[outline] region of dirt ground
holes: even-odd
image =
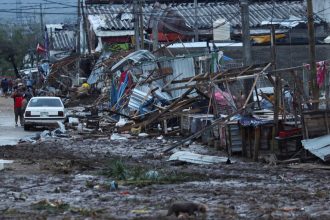
[[[168,206],[175,201],[192,201],[206,204],[208,208],[206,215],[200,214],[189,219],[330,219],[330,184],[329,171],[325,169],[318,169],[313,164],[273,165],[243,161],[239,158],[232,158],[233,164],[224,164],[202,165],[175,163],[167,161],[169,155],[159,154],[172,145],[175,139],[138,138],[116,141],[106,137],[96,139],[83,136],[76,136],[72,139],[52,139],[39,143],[0,147],[0,158],[14,160],[14,163],[7,166],[0,173],[0,219],[176,219],[175,216],[166,217]],[[223,156],[221,152],[198,144],[194,144],[180,149],[203,154]],[[117,188],[113,181],[119,184]]]

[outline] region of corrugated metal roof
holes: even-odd
[[[301,140],[302,144],[306,150],[310,151],[310,152],[324,161],[329,161],[330,159],[330,135],[327,135],[319,137],[312,139]]]
[[[150,51],[146,50],[138,50],[128,55],[124,58],[111,67],[111,71],[114,71],[118,69],[124,65],[127,65],[128,62],[132,62],[132,64],[137,64],[139,63],[151,61],[151,62],[156,60],[156,58]]]
[[[203,155],[186,151],[178,151],[170,156],[170,158],[166,161],[182,161],[190,163],[199,164],[203,164],[208,165],[206,164],[222,163],[226,163],[228,159],[227,157],[221,157],[215,156]]]
[[[132,4],[112,4],[110,5],[87,5],[87,10],[89,20],[93,25],[94,30],[97,29],[101,31],[122,30],[134,30],[133,9]],[[250,4],[250,24],[252,28],[260,25],[262,21],[273,19],[287,19],[292,16],[306,20],[306,7],[303,1],[297,1],[291,2],[276,2],[256,3]],[[198,3],[198,18],[197,22],[199,29],[211,29],[213,22],[220,18],[223,18],[230,22],[231,26],[240,26],[241,22],[240,7],[238,3],[235,4],[231,3],[216,2],[212,3]],[[162,14],[162,20],[179,19],[176,17],[166,17],[166,12],[176,10],[185,20],[187,26],[193,27],[195,22],[195,9],[193,3],[172,3],[165,5],[163,4],[158,10],[157,14]],[[144,29],[148,28],[150,19],[155,13],[155,9],[153,8],[153,4],[145,4],[143,7],[143,11]],[[320,17],[316,17],[315,21],[321,21]]]
[[[169,65],[173,70],[173,74],[166,77],[167,82],[169,82],[172,80],[180,80],[186,78],[192,77],[196,75],[195,72],[194,58],[177,58],[172,60],[171,60]],[[182,89],[178,90],[174,90],[169,93],[173,96],[171,97],[177,98],[183,95],[188,89]],[[183,86],[187,85],[186,83],[178,83],[174,85],[170,84],[168,87],[169,89]],[[191,85],[195,84],[196,83],[192,82],[188,84]]]
[[[53,32],[51,37],[52,39],[51,44],[52,42],[52,48],[53,50],[62,51],[66,51],[70,50],[70,51],[75,49],[75,31],[63,30]]]

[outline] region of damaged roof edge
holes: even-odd
[[[330,159],[330,135],[325,135],[323,136],[311,139],[302,140],[301,142],[304,148],[309,151],[313,154],[318,157],[324,161],[329,161]]]
[[[112,65],[111,71],[114,71],[118,69],[127,63],[129,60],[133,62],[134,64],[139,62],[142,61],[151,61],[156,60],[156,58],[150,51],[146,50],[138,50],[128,55],[113,66]]]

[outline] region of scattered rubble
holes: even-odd
[[[315,161],[315,157],[304,152],[300,144],[326,162],[328,158],[327,143],[329,133],[327,109],[317,112],[310,108],[312,102],[305,93],[303,82],[297,74],[302,68],[270,70],[271,62],[246,67],[228,68],[221,60],[224,54],[215,48],[207,53],[167,57],[145,50],[95,54],[83,57],[89,67],[81,71],[77,61],[82,57],[70,56],[53,65],[43,87],[38,90],[40,95],[58,95],[65,101],[67,120],[56,128],[42,131],[35,136],[21,139],[18,145],[1,147],[0,154],[5,160],[0,161],[1,178],[0,201],[0,215],[6,217],[66,218],[161,219],[171,219],[165,215],[169,205],[181,199],[192,206],[192,210],[183,210],[188,215],[198,211],[205,213],[205,219],[274,219],[328,218],[330,214],[327,208],[329,204],[329,178],[323,166],[308,167],[298,166],[305,160]],[[326,139],[321,149],[314,145],[320,141],[314,137]],[[185,219],[191,217],[172,210],[176,216]],[[251,84],[248,89],[244,85],[247,81]],[[266,163],[251,163],[262,160]],[[87,86],[81,84],[82,79]]]

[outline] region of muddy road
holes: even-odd
[[[14,146],[5,146],[0,148],[0,157],[4,159],[11,159],[15,162],[6,166],[4,170],[0,171],[0,219],[137,219],[176,219],[175,216],[166,217],[168,206],[174,201],[190,201],[203,203],[208,206],[207,214],[194,216],[189,219],[330,219],[330,214],[330,182],[329,171],[325,169],[320,169],[314,164],[272,165],[243,161],[239,158],[231,158],[236,162],[231,164],[224,164],[202,165],[175,163],[167,161],[169,155],[160,155],[161,151],[172,145],[174,140],[160,140],[153,138],[136,138],[127,140],[113,141],[107,137],[96,139],[89,139],[85,136],[77,136],[73,139],[53,139],[34,144],[22,144]],[[181,149],[203,154],[222,156],[221,152],[197,144]]]
[[[9,97],[0,97],[0,147],[4,145],[16,145],[19,140],[20,139],[25,137],[26,136],[30,136],[35,134],[36,133],[32,131],[26,132],[28,131],[24,131],[23,127],[19,126],[20,127],[15,127],[15,120],[13,108],[13,99]]]

